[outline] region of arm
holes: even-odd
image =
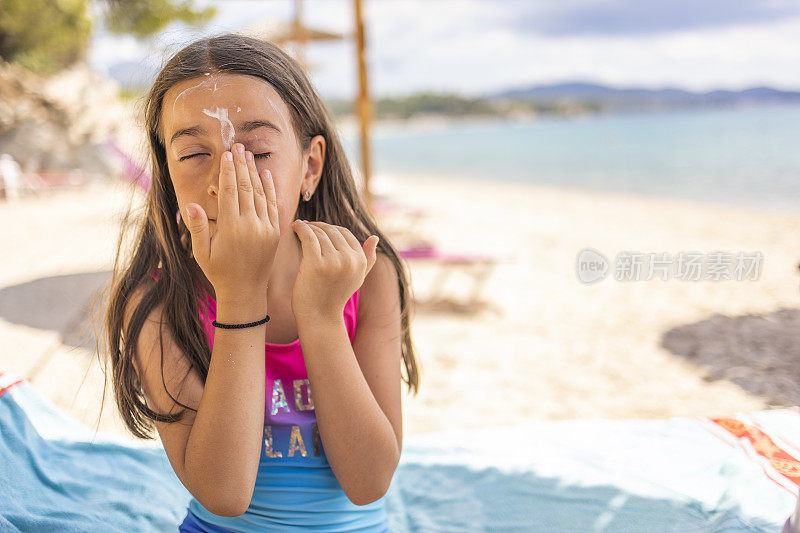
[[[225,515],[238,516],[245,512],[251,500],[257,475],[263,437],[265,404],[265,368],[264,345],[266,323],[258,326],[238,329],[216,328],[209,371],[196,417],[187,441],[184,466],[197,486],[223,496]],[[218,301],[217,320],[222,323],[244,323],[254,321],[265,316],[267,312],[266,297],[263,301],[240,301],[222,299]]]
[[[360,290],[357,331],[352,346],[341,313],[336,317],[319,317],[298,321],[298,330],[314,398],[318,426],[328,460],[334,473],[351,501],[358,505],[365,505],[380,498],[386,493],[398,464],[402,447],[401,386],[400,364],[401,354],[401,330],[398,280],[392,263],[384,254],[378,254],[377,262],[367,276]]]
[[[183,465],[190,479],[199,490],[217,495],[232,516],[244,513],[251,502],[256,480],[264,430],[265,402],[265,358],[264,345],[266,324],[238,329],[217,328],[205,386],[193,426],[187,438]],[[244,323],[262,319],[267,311],[266,287],[280,236],[275,188],[268,170],[259,174],[252,155],[241,143],[236,143],[234,153],[227,151],[222,154],[219,173],[220,193],[217,199],[218,223],[217,238],[211,239],[207,217],[203,206],[195,203],[184,206],[192,243],[192,255],[214,288],[217,298],[217,319],[223,323]]]
[[[263,342],[266,326],[230,330],[217,328],[208,376],[205,385],[196,371],[190,371],[190,363],[165,327],[160,340],[161,306],[153,310],[142,326],[137,346],[135,364],[150,408],[163,413],[174,413],[182,409],[170,396],[198,411],[186,410],[182,420],[171,423],[154,422],[173,470],[186,488],[206,509],[222,516],[238,516],[245,511],[252,496],[261,448],[265,396]],[[265,302],[254,311],[222,300],[218,304],[218,317],[221,322],[251,321],[266,309]],[[125,328],[141,296],[137,291],[127,307]]]

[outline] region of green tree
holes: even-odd
[[[91,21],[87,13],[87,4],[85,0],[0,0],[0,55],[4,60],[14,62],[40,74],[49,75],[63,67],[84,58],[90,41]]]
[[[140,38],[155,34],[176,19],[191,25],[204,25],[216,15],[216,8],[210,7],[198,11],[192,6],[193,0],[96,0],[94,5],[91,0],[0,0],[0,58],[19,64],[41,75],[50,75],[80,60],[84,60],[90,43],[92,24],[88,9],[93,6],[103,8],[103,18],[109,31],[119,34],[128,33]]]
[[[199,11],[193,7],[193,0],[106,0],[110,8],[105,17],[107,29],[113,33],[122,34],[131,34],[139,38],[147,37],[163,29],[174,20],[179,20],[189,25],[202,26],[209,22],[216,14],[216,8],[211,6]]]

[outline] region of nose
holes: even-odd
[[[205,176],[205,180],[207,184],[206,189],[208,195],[216,200],[219,195],[219,182],[221,167],[220,161],[221,157],[221,153],[217,153],[214,157],[216,157],[216,161],[207,171],[211,173]]]
[[[207,192],[211,197],[216,199],[218,196],[218,184],[219,174],[220,170],[218,165],[212,170],[208,180]]]

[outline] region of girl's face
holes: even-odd
[[[288,231],[302,191],[310,189],[313,194],[321,173],[324,156],[324,137],[316,136],[308,152],[303,154],[289,120],[289,111],[282,99],[270,84],[258,77],[236,74],[209,74],[202,77],[183,81],[170,88],[164,96],[162,120],[168,167],[181,213],[185,217],[185,204],[197,203],[206,211],[211,235],[215,232],[218,213],[220,159],[224,151],[230,150],[234,143],[240,143],[254,154],[256,166],[260,173],[265,167],[270,170],[275,184],[281,233]]]

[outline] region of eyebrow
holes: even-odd
[[[238,131],[248,133],[261,127],[265,127],[273,130],[280,134],[282,134],[281,130],[271,122],[267,120],[260,119],[256,120],[246,121],[238,126]],[[207,134],[206,129],[199,125],[195,125],[190,127],[179,129],[171,136],[170,145],[178,138],[182,136],[192,136],[196,137]]]

